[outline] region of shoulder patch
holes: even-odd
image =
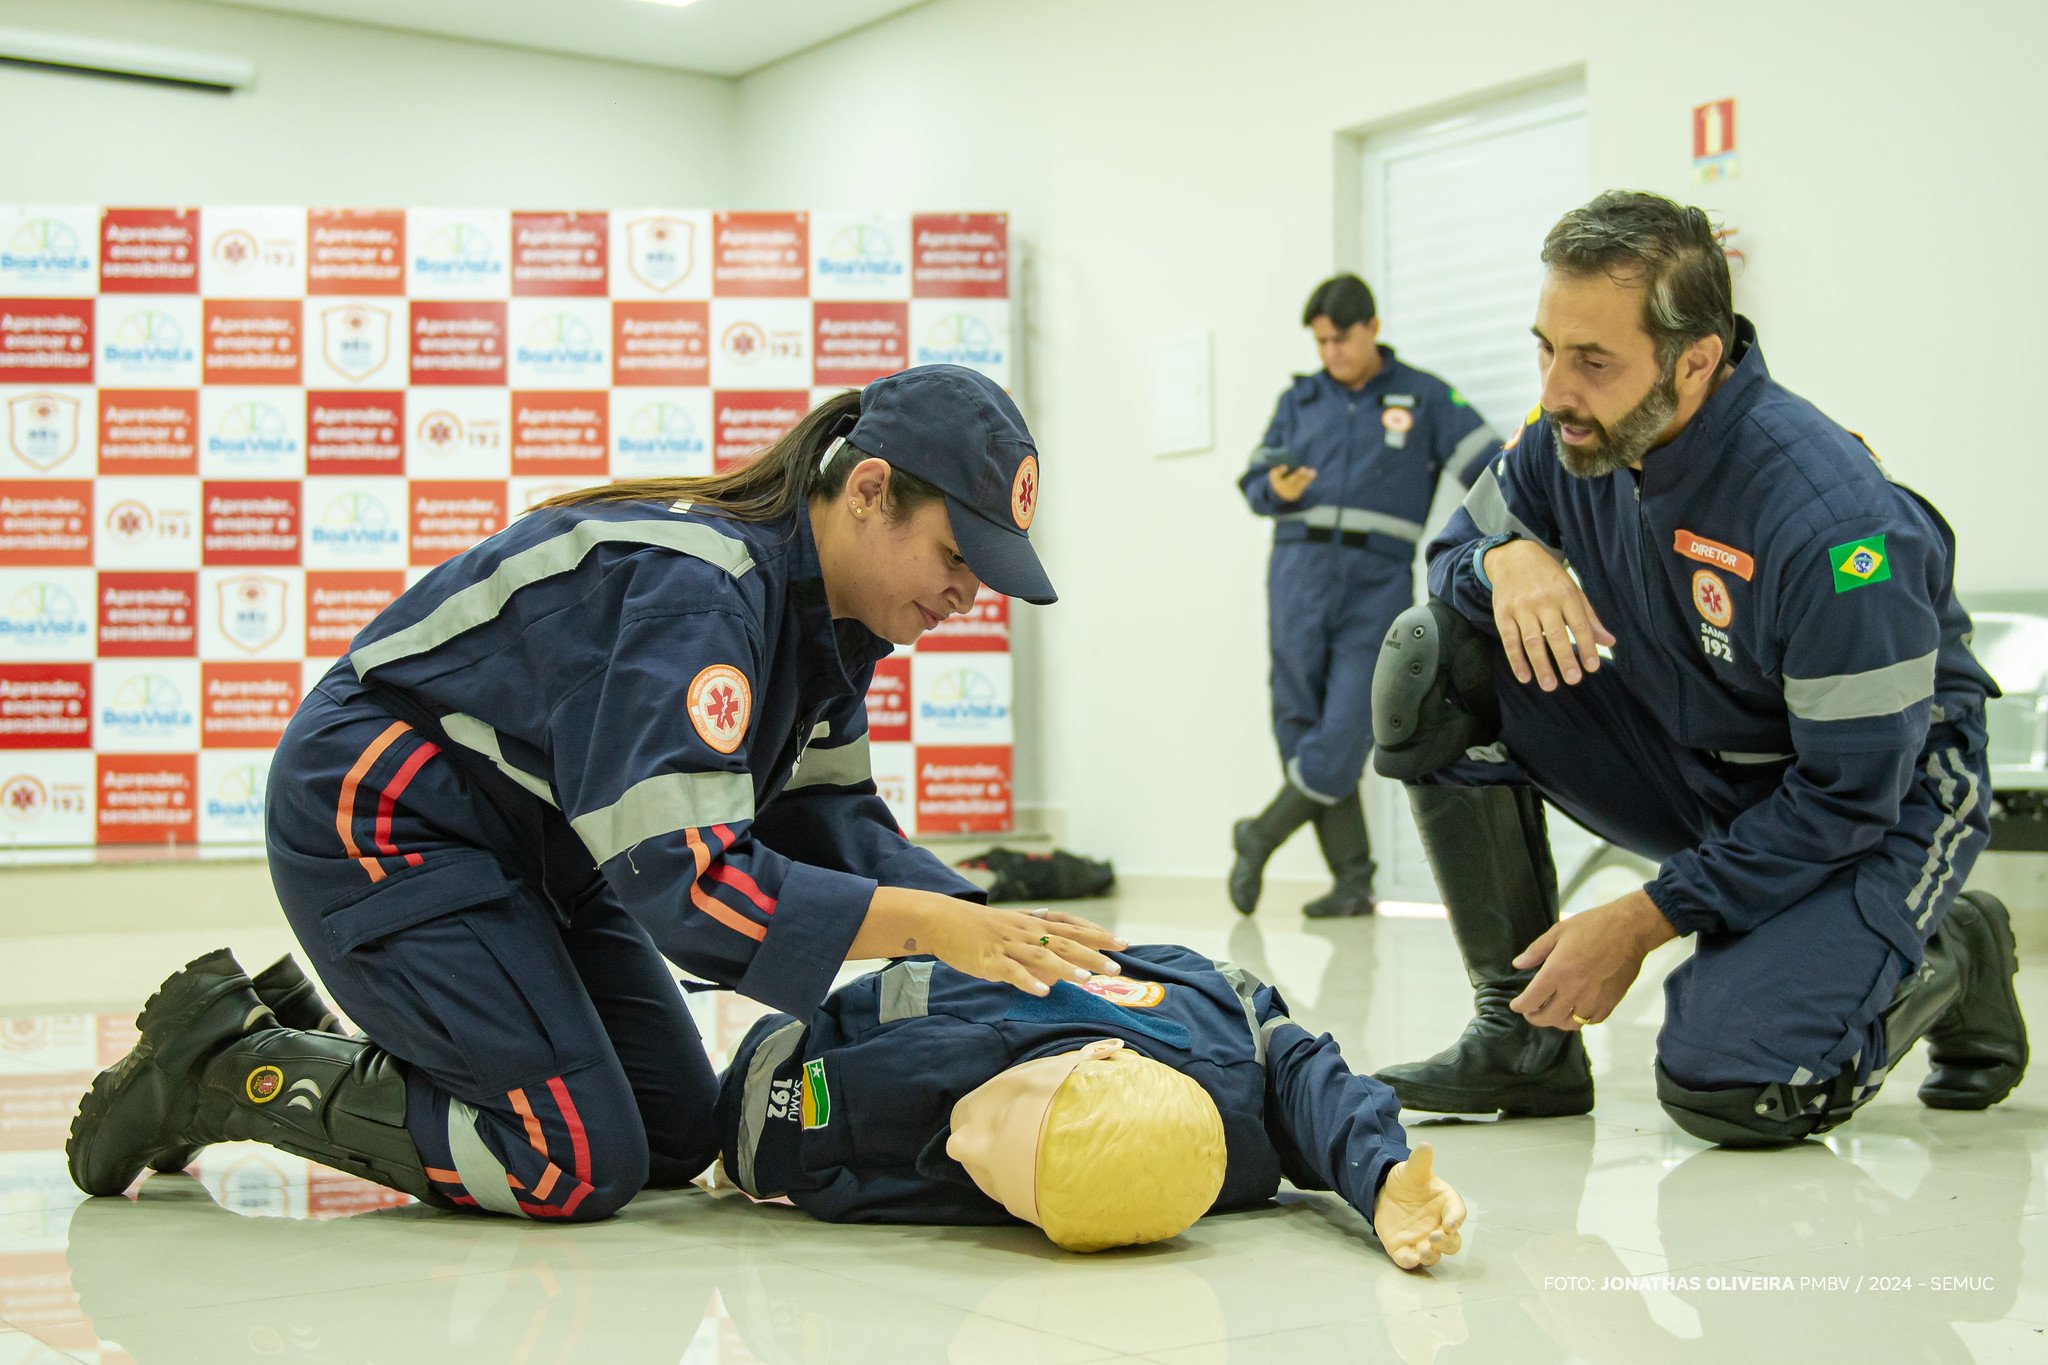
[[[1453,406],[1460,407],[1469,407],[1469,402],[1459,389],[1453,388],[1449,390],[1449,399]]]
[[[1524,420],[1523,424],[1512,432],[1502,446],[1504,452],[1515,448],[1525,431],[1539,422],[1542,416],[1542,408],[1539,404],[1532,407]]]
[[[745,675],[733,665],[715,664],[700,671],[692,681],[686,693],[686,709],[696,733],[712,749],[722,754],[731,754],[737,750],[745,735],[751,711],[751,691]]]
[[[1883,533],[1831,547],[1828,551],[1832,571],[1834,591],[1838,594],[1887,580],[1892,577]]]
[[[802,1073],[801,1114],[801,1128],[807,1130],[827,1127],[831,1116],[831,1106],[824,1059],[820,1058],[806,1062]]]

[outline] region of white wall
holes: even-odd
[[[942,0],[745,78],[740,87],[739,193],[750,202],[860,206],[934,203],[1008,208],[1027,255],[1027,402],[1047,460],[1041,535],[1063,602],[1037,616],[1036,714],[1019,718],[1043,743],[1019,795],[1067,808],[1069,843],[1140,872],[1220,871],[1228,821],[1265,797],[1279,778],[1265,730],[1264,531],[1242,508],[1232,482],[1289,371],[1314,364],[1296,313],[1309,287],[1337,262],[1335,133],[1578,68],[1589,92],[1595,181],[1692,198],[1736,226],[1751,263],[1737,288],[1779,377],[1870,438],[1898,476],[1932,494],[1959,530],[1965,588],[2041,586],[2033,397],[2043,368],[2043,197],[2035,64],[2048,42],[2048,5],[2003,0],[1930,12],[1901,0],[1730,0],[1709,10],[1648,0],[1598,0],[1566,10],[1503,0],[1404,6],[1346,0]],[[1159,462],[1143,455],[1142,357],[1153,333],[1192,325],[1216,328],[1218,451]],[[1738,96],[1742,176],[1723,187],[1688,184],[1690,106]],[[1314,845],[1299,839],[1275,870],[1310,871]]]
[[[0,25],[239,55],[255,61],[259,75],[253,91],[227,96],[0,66],[0,199],[92,203],[299,203],[331,205],[605,207],[646,204],[723,205],[731,195],[735,92],[729,80],[177,0],[0,0]]]

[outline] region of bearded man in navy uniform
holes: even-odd
[[[1954,534],[1930,504],[1889,477],[1862,440],[1771,379],[1751,323],[1734,313],[1727,261],[1706,214],[1647,193],[1609,192],[1563,217],[1546,238],[1536,325],[1542,404],[1488,466],[1429,553],[1431,600],[1397,620],[1381,656],[1373,697],[1378,770],[1404,780],[1478,1000],[1477,1018],[1445,1053],[1378,1072],[1410,1109],[1572,1115],[1592,1108],[1593,1084],[1579,1030],[1609,1018],[1652,948],[1682,933],[1696,936],[1694,954],[1669,975],[1655,1071],[1659,1101],[1682,1129],[1723,1146],[1776,1146],[1831,1129],[1866,1102],[1912,1043],[1926,1037],[1933,1069],[1918,1094],[1931,1107],[1980,1110],[2005,1098],[2024,1072],[2028,1043],[2011,980],[2018,967],[2007,912],[1990,896],[1961,890],[1988,835],[1985,703],[1998,689],[1969,651],[1970,621],[1953,592]],[[1561,922],[1542,809],[1545,798],[1598,834],[1661,864],[1647,886]]]

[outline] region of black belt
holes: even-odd
[[[1302,532],[1302,540],[1311,543],[1329,543],[1336,540],[1349,547],[1364,548],[1376,536],[1380,539],[1399,539],[1384,534],[1349,530],[1339,532],[1331,528],[1311,527]]]

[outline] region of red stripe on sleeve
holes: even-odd
[[[725,863],[721,862],[712,868],[709,874],[713,880],[734,888],[743,894],[764,914],[772,915],[777,904],[776,900],[765,895],[751,876]]]

